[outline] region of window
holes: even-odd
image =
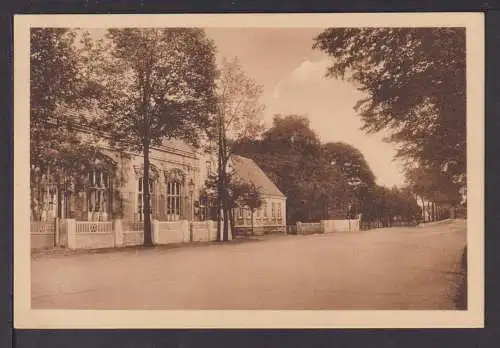
[[[181,212],[181,186],[179,182],[175,181],[167,182],[167,220],[179,220]]]
[[[274,218],[276,217],[276,205],[273,201],[271,208],[272,207],[271,215],[273,219]]]
[[[138,179],[137,210],[140,222],[141,221],[143,221],[144,215],[143,199],[144,191],[143,179],[142,177]],[[149,182],[149,196],[150,214],[152,210],[152,194],[154,191],[154,182],[150,177]]]
[[[281,218],[282,216],[282,207],[281,202],[278,202],[277,205],[277,214],[278,218]]]
[[[206,165],[207,171],[208,176],[212,175],[212,168],[211,161],[206,161]]]
[[[267,202],[264,202],[263,207],[263,215],[266,219],[268,217],[267,208]]]
[[[89,184],[87,193],[88,220],[93,221],[106,221],[108,216],[109,206],[108,208],[110,192],[109,178],[107,173],[101,169],[96,169],[89,172],[88,179]]]
[[[238,207],[238,218],[241,219],[243,218],[243,209],[242,207]]]

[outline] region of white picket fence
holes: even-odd
[[[31,222],[31,249],[51,248],[58,246],[74,249],[86,249],[109,248],[144,244],[144,223],[116,220],[107,222],[79,221],[72,219],[43,222]],[[151,224],[153,244],[183,243],[213,241],[217,239],[216,223],[212,221],[190,222],[186,220],[172,221],[161,221],[153,220]],[[57,228],[59,233],[56,233]]]
[[[113,231],[113,223],[111,222],[95,222],[81,221],[77,221],[75,225],[76,227],[75,233],[112,233]]]

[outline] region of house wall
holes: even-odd
[[[167,183],[166,174],[175,169],[181,172],[184,179],[181,190],[181,219],[192,219],[193,211],[193,202],[199,200],[200,182],[200,176],[199,159],[196,153],[169,147],[160,147],[150,150],[150,160],[151,166],[150,175],[156,174],[152,196],[152,205],[153,211],[152,218],[163,221],[169,219],[166,215],[166,203]],[[105,141],[96,141],[101,147],[102,153],[117,163],[116,174],[111,176],[112,183],[108,195],[107,213],[99,218],[104,221],[110,221],[116,218],[123,218],[129,220],[138,220],[138,179],[142,176],[143,156],[139,154],[126,156],[109,148]],[[79,221],[89,221],[88,208],[88,201],[86,189],[79,192],[69,195],[67,199],[62,202],[63,206],[62,212],[67,211],[61,218],[73,218]],[[191,181],[194,185],[192,195],[188,188]],[[117,191],[121,197],[121,202],[118,201],[116,195]]]
[[[286,227],[286,198],[279,197],[263,196],[262,198],[263,202],[262,206],[253,213],[253,234],[258,235],[273,233],[285,233]],[[235,229],[237,234],[248,234],[252,233],[252,214],[248,208],[244,207],[242,216],[239,208],[235,209]],[[275,217],[272,216],[272,208],[273,202],[275,205]],[[267,218],[264,211],[267,207]],[[278,202],[281,206],[281,209],[278,209]],[[278,210],[282,213],[278,216]]]
[[[166,213],[166,205],[167,183],[166,174],[175,169],[180,171],[184,178],[181,190],[181,219],[185,218],[190,219],[193,212],[192,203],[199,199],[199,192],[201,188],[199,184],[199,159],[194,157],[188,157],[184,155],[156,150],[152,150],[150,156],[151,169],[150,174],[154,181],[154,189],[152,197],[153,218],[161,221],[165,221],[169,218]],[[125,218],[136,220],[140,218],[137,209],[138,180],[142,175],[140,171],[143,165],[143,156],[135,156],[130,159],[123,159],[121,167],[123,182],[120,189],[124,200]],[[189,194],[188,184],[193,181],[194,189],[192,195]]]

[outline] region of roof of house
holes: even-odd
[[[102,111],[96,110],[91,111],[86,109],[76,110],[64,107],[60,107],[59,112],[63,113],[71,120],[77,125],[81,124],[80,120],[94,120],[98,117],[103,117]],[[195,149],[186,142],[180,139],[171,138],[163,140],[161,145],[168,150],[175,150],[183,152],[192,156],[196,155],[195,154]],[[92,129],[84,127],[80,127],[82,132],[87,132],[92,133]]]
[[[253,160],[245,157],[236,155],[232,155],[231,158],[232,165],[238,177],[245,182],[254,184],[258,188],[259,192],[263,195],[286,197],[261,169]]]

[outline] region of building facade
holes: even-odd
[[[140,154],[122,153],[111,148],[104,139],[99,139],[99,147],[105,160],[97,161],[87,173],[83,173],[80,187],[70,180],[63,185],[54,181],[49,168],[39,179],[32,182],[31,193],[31,221],[52,221],[56,219],[74,219],[78,221],[111,221],[118,218],[127,223],[141,223],[144,219],[143,196],[148,189],[150,196],[151,218],[158,221],[172,221],[185,220],[194,221],[215,220],[217,215],[215,201],[206,194],[205,180],[217,171],[217,163],[213,155],[198,152],[193,148],[180,140],[169,140],[150,150],[150,183],[144,183],[143,158]],[[286,227],[286,198],[258,166],[253,160],[233,155],[229,164],[241,180],[253,183],[258,187],[264,204],[251,216],[250,210],[242,205],[233,211],[235,230],[241,233],[249,233],[253,218],[254,231],[258,234],[284,231]]]

